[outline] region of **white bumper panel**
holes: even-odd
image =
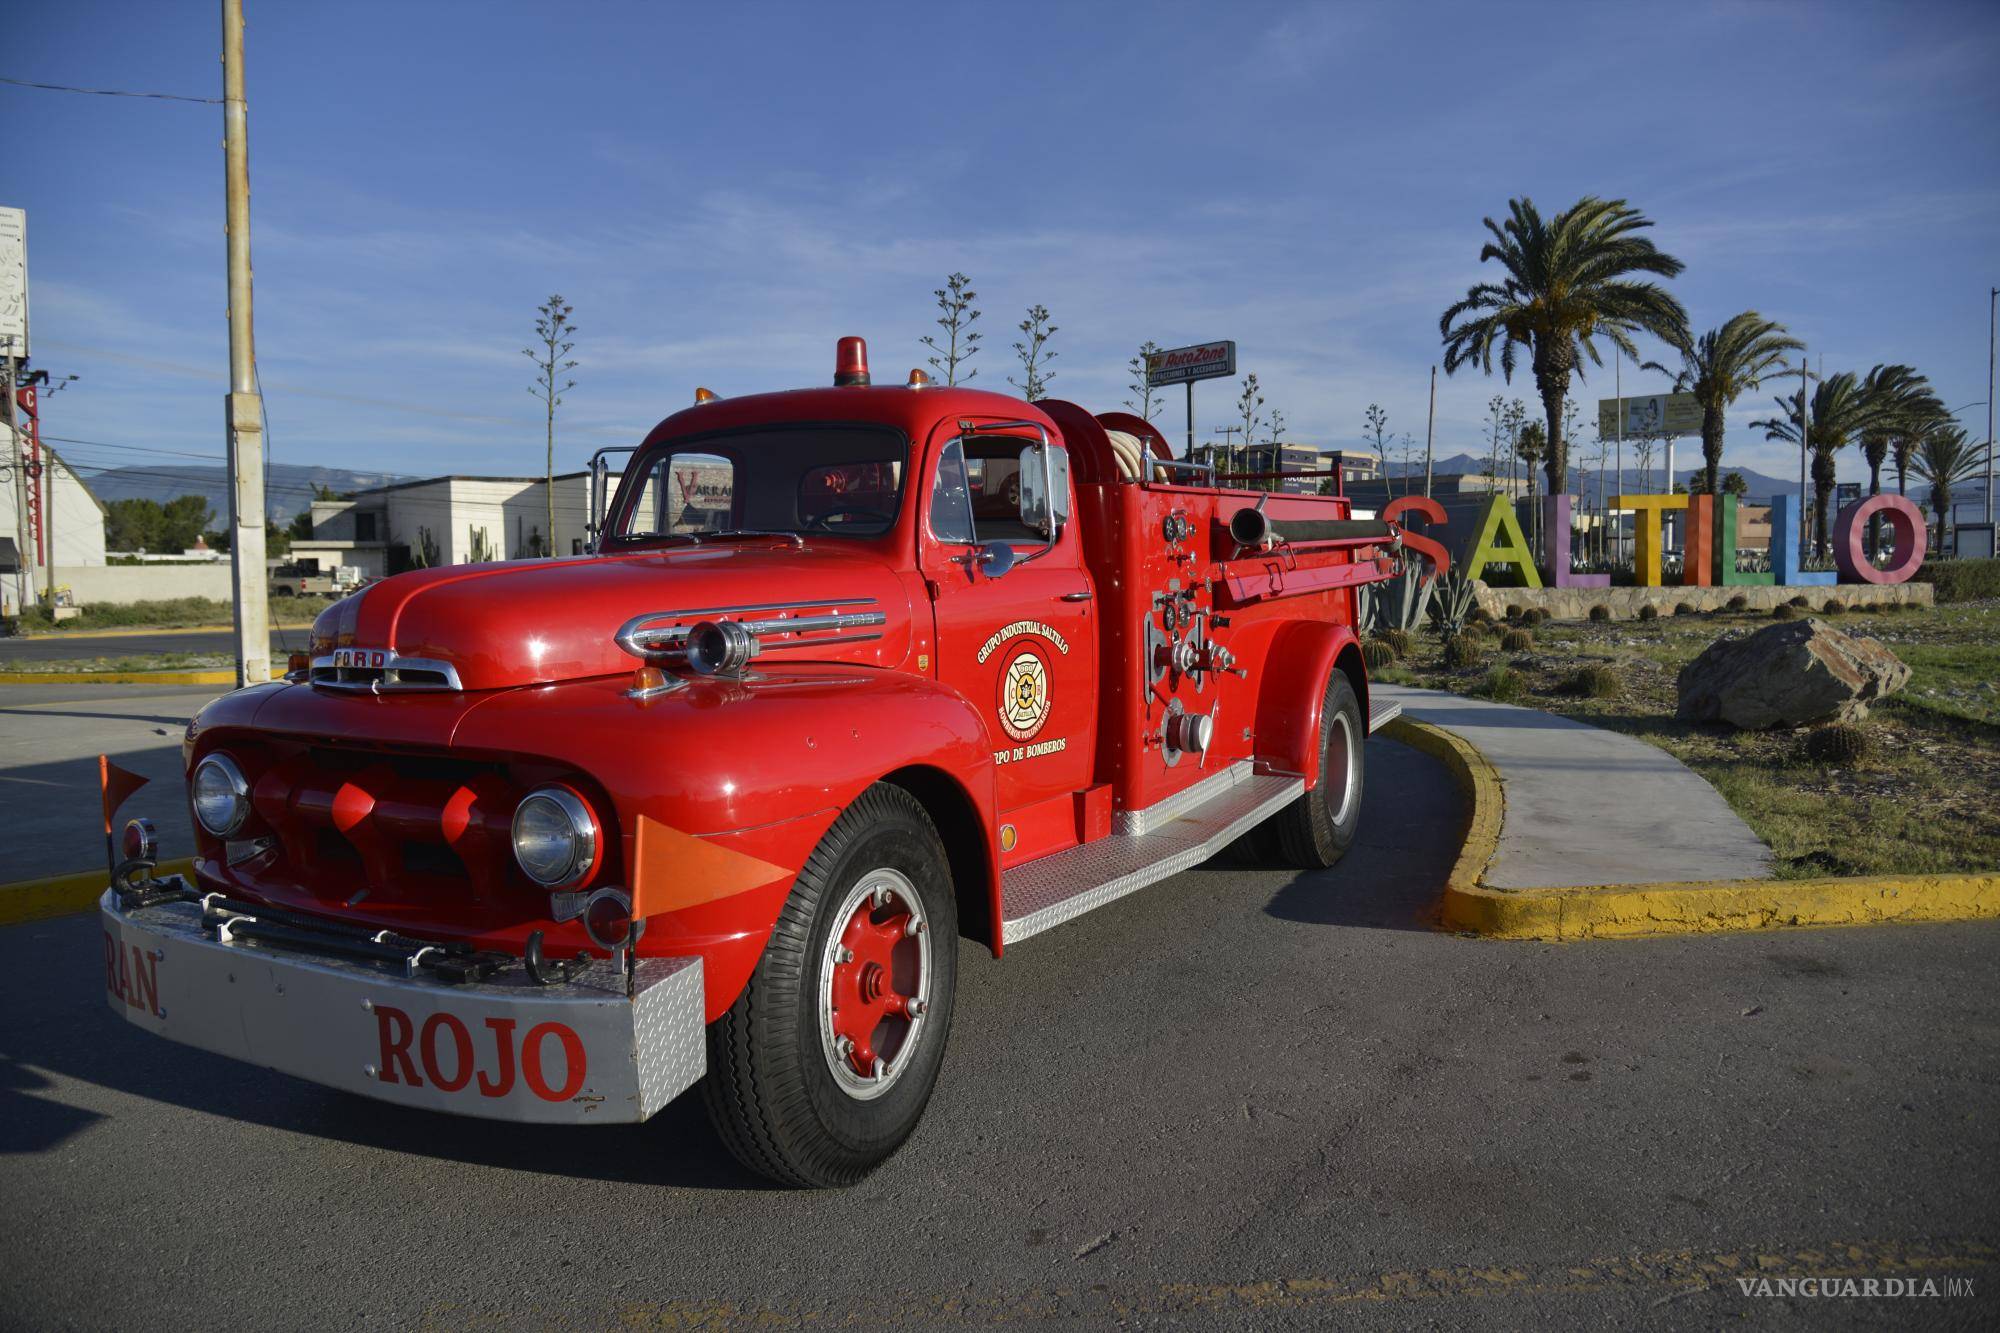
[[[425,978],[404,979],[372,966],[241,941],[221,942],[203,933],[199,906],[177,902],[126,912],[108,891],[99,902],[109,1005],[133,1023],[166,1038],[340,1089],[400,1104],[500,1120],[553,1123],[641,1122],[698,1080],[706,1070],[702,966],[699,958],[647,959],[638,963],[636,995],[628,998],[622,979],[603,961],[564,986],[538,987],[518,968],[482,983],[451,985]]]

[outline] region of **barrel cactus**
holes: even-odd
[[[1611,618],[1610,608],[1605,604],[1599,603],[1591,606],[1588,613],[1589,620],[1593,622],[1608,622]]]
[[[1800,593],[1789,599],[1788,605],[1799,610],[1809,610],[1811,606],[1810,598]]]
[[[1697,613],[1696,607],[1692,603],[1685,601],[1676,602],[1674,610],[1677,616],[1693,615]]]
[[[1728,599],[1727,607],[1730,611],[1739,612],[1747,610],[1749,605],[1749,600],[1745,594],[1739,593],[1733,595]]]
[[[1606,699],[1617,697],[1623,693],[1623,681],[1615,670],[1604,664],[1594,664],[1583,667],[1573,674],[1566,683],[1566,689],[1570,693],[1590,698]]]
[[[1391,628],[1380,631],[1373,637],[1387,646],[1398,660],[1407,657],[1411,648],[1411,637],[1406,630]]]
[[[1837,615],[1844,614],[1847,608],[1844,602],[1838,598],[1828,598],[1821,607],[1823,613],[1829,615]]]
[[[1807,734],[1804,745],[1805,754],[1809,760],[1827,767],[1846,767],[1859,763],[1871,753],[1872,742],[1868,732],[1860,726],[1847,723],[1833,723],[1815,728]]]
[[[1371,639],[1363,644],[1362,651],[1364,664],[1371,673],[1383,670],[1394,664],[1397,660],[1394,651],[1385,643],[1378,639]]]
[[[1501,648],[1508,652],[1526,652],[1533,650],[1535,642],[1533,634],[1527,629],[1516,628],[1507,632],[1501,641]]]
[[[1642,621],[1651,621],[1659,619],[1659,612],[1657,607],[1649,603],[1641,606],[1637,613],[1637,618]]]
[[[1442,655],[1443,665],[1455,670],[1477,665],[1483,659],[1484,645],[1480,637],[1467,633],[1460,633],[1446,640]]]
[[[1772,620],[1787,621],[1797,618],[1798,611],[1791,603],[1787,602],[1773,607],[1771,613]]]

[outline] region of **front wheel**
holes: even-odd
[[[796,882],[751,979],[728,1012],[710,1026],[704,1099],[723,1142],[745,1166],[784,1183],[820,1187],[853,1185],[894,1152],[911,1135],[934,1089],[953,1012],[957,933],[954,892],[943,845],[923,806],[899,787],[877,784],[850,806],[819,843]]]
[[[1344,671],[1332,670],[1323,699],[1319,738],[1320,770],[1318,783],[1270,820],[1284,865],[1312,869],[1335,865],[1350,847],[1358,831],[1363,779],[1363,743],[1366,733],[1359,702]]]

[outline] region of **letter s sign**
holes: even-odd
[[[1406,512],[1413,510],[1431,523],[1441,525],[1448,521],[1443,506],[1430,497],[1411,494],[1394,498],[1377,515],[1384,521],[1394,522]],[[1451,561],[1448,551],[1438,542],[1426,536],[1406,530],[1403,535],[1403,545],[1426,557],[1433,566],[1433,577],[1441,577],[1449,572]]]

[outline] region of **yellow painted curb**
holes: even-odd
[[[89,671],[55,672],[0,671],[0,684],[152,684],[175,685],[234,685],[237,678],[233,669],[209,669],[178,671]]]
[[[83,912],[91,909],[108,886],[110,877],[106,869],[100,868],[92,871],[0,885],[0,925],[8,925]],[[162,875],[177,874],[192,876],[192,857],[159,863],[155,873]]]
[[[1466,794],[1472,809],[1464,847],[1447,881],[1440,913],[1444,927],[1497,938],[1568,940],[1816,926],[1960,920],[2000,916],[2000,874],[1916,874],[1790,880],[1772,879],[1506,889],[1486,887],[1482,877],[1496,850],[1504,807],[1503,787],[1494,766],[1471,744],[1447,729],[1400,717],[1383,734],[1439,758]]]

